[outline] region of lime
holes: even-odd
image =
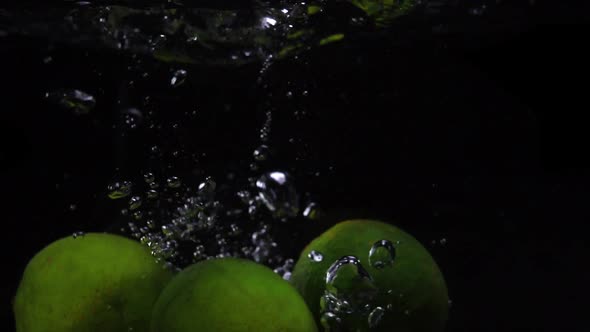
[[[26,267],[15,297],[13,306],[18,332],[105,332],[148,331],[152,307],[172,274],[155,261],[146,248],[137,242],[123,237],[109,234],[90,233],[83,236],[63,238],[52,243],[35,255]]]
[[[309,243],[302,253],[294,268],[291,278],[292,284],[300,291],[318,323],[327,329],[357,331],[434,332],[443,331],[447,320],[449,306],[447,289],[442,273],[429,253],[415,238],[390,224],[371,220],[352,220],[339,223]]]
[[[395,21],[395,19],[401,16],[406,15],[411,12],[415,8],[417,4],[416,0],[351,0],[351,3],[365,12],[370,17],[374,19],[377,26],[384,27],[388,26]]]
[[[190,266],[178,274],[163,291],[154,308],[151,332],[185,332],[204,331],[237,332],[255,331],[312,332],[317,330],[313,317],[297,290],[267,267],[243,259],[224,258],[204,261]]]

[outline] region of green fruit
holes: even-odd
[[[351,3],[361,9],[370,17],[374,19],[377,26],[382,27],[388,26],[395,21],[395,19],[411,12],[416,6],[416,0],[351,0]]]
[[[318,323],[329,328],[336,318],[324,312],[334,312],[326,303],[326,295],[333,294],[337,298],[345,299],[347,306],[357,306],[353,314],[335,314],[341,321],[335,325],[344,325],[344,331],[369,331],[369,321],[373,325],[370,331],[423,332],[443,332],[448,316],[449,303],[447,289],[442,273],[428,251],[412,236],[393,226],[382,222],[367,220],[352,220],[339,223],[312,241],[303,251],[294,268],[291,278],[292,284],[300,291]],[[332,277],[337,276],[333,281],[327,283],[327,272],[332,264],[345,256],[355,256],[358,261],[353,258],[346,258],[340,270],[332,270]],[[369,313],[376,307],[380,308],[370,317]],[[361,308],[368,303],[370,308],[366,311]],[[360,262],[360,267],[349,262]]]
[[[267,267],[244,259],[225,258],[205,261],[192,265],[178,274],[163,291],[154,308],[151,332],[191,332],[204,331],[237,332],[255,331],[312,332],[317,330],[313,317],[298,292],[289,284]]]
[[[76,238],[68,237],[54,242],[42,250],[28,263],[14,299],[14,312],[18,332],[126,332],[133,331],[142,332],[148,330],[152,307],[161,291],[173,275],[155,261],[145,247],[135,241],[120,236],[105,234],[91,233]]]

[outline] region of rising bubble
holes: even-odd
[[[268,156],[268,146],[263,144],[253,151],[253,156],[256,161],[263,161],[267,160]]]
[[[319,219],[320,215],[319,209],[317,203],[314,202],[310,202],[305,208],[303,212],[303,216],[308,219],[312,220],[316,220]]]
[[[392,265],[396,255],[396,251],[394,245],[390,241],[386,240],[380,240],[374,243],[369,252],[369,264],[375,268],[380,269],[387,267]]]
[[[313,250],[308,253],[308,258],[314,262],[320,262],[323,260],[323,256],[320,252]]]
[[[171,86],[173,87],[177,87],[181,85],[185,82],[187,75],[187,71],[183,69],[178,69],[180,70],[175,71],[170,81]]]
[[[255,184],[259,191],[259,197],[271,213],[277,218],[290,217],[295,217],[299,211],[299,199],[296,191],[289,174],[285,172],[276,171],[264,174],[257,180]]]
[[[168,187],[173,188],[179,188],[181,185],[181,181],[178,177],[174,176],[172,176],[167,179],[167,183]]]
[[[368,317],[368,322],[369,328],[375,328],[381,321],[384,315],[385,311],[382,307],[378,306],[373,309],[370,313]]]
[[[141,197],[137,196],[132,196],[129,202],[129,210],[135,210],[141,206],[142,204],[142,202]]]
[[[112,199],[118,199],[126,197],[130,195],[132,186],[131,182],[127,181],[118,181],[112,183],[108,185],[108,197]]]

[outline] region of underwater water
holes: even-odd
[[[50,242],[67,235],[84,236],[85,232],[106,231],[132,237],[151,249],[154,258],[175,270],[214,257],[242,257],[267,265],[287,280],[304,245],[338,221],[355,218],[373,218],[392,222],[415,236],[432,254],[444,274],[452,303],[447,331],[575,331],[583,297],[571,286],[586,278],[575,258],[587,247],[579,221],[586,219],[589,177],[583,155],[588,137],[580,110],[585,108],[585,87],[572,82],[587,75],[586,53],[574,43],[585,38],[585,31],[561,23],[583,23],[575,8],[530,1],[403,1],[375,9],[365,1],[235,1],[69,2],[0,6],[0,60],[2,64],[2,180],[5,187],[8,232],[5,241],[10,271],[6,299],[12,297],[28,259]],[[381,242],[370,248],[374,266],[392,264],[396,244]],[[366,313],[369,328],[388,312],[378,306]],[[9,330],[14,330],[10,305],[6,306]],[[308,257],[321,262],[319,252]]]

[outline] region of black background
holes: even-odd
[[[589,213],[588,115],[589,63],[587,9],[574,3],[540,3],[523,14],[522,5],[506,6],[502,15],[515,14],[515,21],[503,30],[487,29],[485,23],[465,23],[444,38],[393,51],[367,41],[362,52],[334,47],[309,56],[309,65],[302,70],[289,69],[292,63],[279,64],[269,78],[280,92],[286,77],[314,76],[310,94],[311,115],[299,125],[292,125],[286,111],[275,116],[275,141],[296,134],[314,148],[299,169],[335,169],[317,179],[304,176],[303,185],[328,210],[342,211],[346,217],[376,217],[392,220],[416,236],[433,252],[447,279],[453,304],[448,331],[584,331],[583,316],[587,307],[583,290],[588,277],[586,270],[587,226]],[[114,104],[99,101],[120,98],[128,59],[117,54],[58,46],[50,51],[43,40],[0,36],[0,133],[0,177],[2,192],[2,250],[5,279],[2,285],[10,331],[14,328],[8,304],[28,259],[49,242],[79,229],[98,230],[113,222],[103,192],[116,166],[123,174],[143,165],[145,159],[136,147],[147,147],[141,134],[122,140],[106,125],[118,121]],[[185,111],[199,105],[201,119],[196,132],[188,124],[182,134],[188,151],[206,151],[209,155],[203,167],[223,173],[227,164],[242,165],[257,144],[256,131],[263,117],[255,106],[261,99],[241,84],[259,69],[250,68],[205,73],[220,79],[187,83],[184,96],[165,101]],[[71,85],[101,94],[94,118],[74,116],[49,107],[43,97],[47,89]],[[304,241],[315,236],[325,225],[299,229]],[[242,110],[214,111],[230,97],[232,104],[245,105]],[[200,127],[204,122],[216,135],[214,140]],[[290,159],[279,154],[275,163],[284,166]],[[176,117],[173,109],[161,117],[163,122]],[[100,79],[90,74],[92,68],[105,73]],[[48,67],[42,60],[49,54],[55,59]],[[430,243],[446,237],[447,245]],[[77,210],[69,211],[69,204],[77,204]],[[350,65],[360,58],[360,66]]]

